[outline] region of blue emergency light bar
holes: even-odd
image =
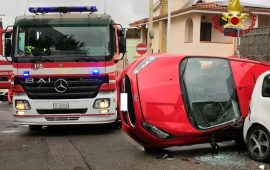
[[[93,13],[98,11],[97,7],[95,6],[80,6],[76,7],[29,7],[29,12],[32,13],[43,13],[41,14],[48,13],[61,13],[78,12],[88,12]]]
[[[93,75],[99,75],[99,69],[93,69],[92,72]]]
[[[23,77],[28,78],[30,75],[29,71],[24,71],[23,73]]]

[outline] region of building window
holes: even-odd
[[[188,19],[186,23],[185,32],[185,42],[188,43],[192,43],[193,41],[193,23],[192,19]]]
[[[201,30],[200,41],[207,41],[211,42],[212,28],[212,24],[210,23],[201,23]]]

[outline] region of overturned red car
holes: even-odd
[[[270,65],[250,60],[220,57],[185,56],[181,55],[153,54],[153,55],[141,58],[129,65],[122,73],[117,81],[118,91],[118,106],[122,121],[122,127],[125,132],[136,141],[145,147],[145,149],[162,148],[173,146],[190,145],[202,143],[211,143],[213,147],[217,147],[217,142],[233,140],[242,140],[242,128],[243,122],[249,111],[249,104],[254,86],[257,78],[265,71],[270,69]]]

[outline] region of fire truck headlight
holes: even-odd
[[[155,61],[157,59],[154,57],[149,57],[145,59],[141,62],[141,63],[137,65],[135,69],[133,71],[134,74],[138,74],[141,70],[151,63]]]
[[[110,99],[97,99],[94,104],[93,108],[96,109],[105,109],[110,107]]]
[[[22,116],[26,113],[23,111],[16,111],[16,114],[20,116]]]
[[[109,112],[109,110],[107,109],[101,109],[100,112],[102,114],[108,114]]]
[[[28,101],[24,100],[16,100],[15,102],[15,106],[17,110],[31,110],[31,107]]]

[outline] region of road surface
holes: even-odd
[[[221,150],[219,154],[215,155],[211,154],[209,144],[186,147],[175,147],[163,150],[157,153],[145,153],[140,145],[136,143],[130,138],[120,129],[114,129],[104,126],[81,126],[59,127],[46,127],[40,131],[34,132],[29,131],[27,126],[18,126],[13,124],[12,110],[10,105],[0,102],[0,168],[4,170],[46,170],[50,169],[55,170],[87,170],[91,169],[96,170],[125,170],[129,169],[142,170],[168,170],[172,169],[179,170],[188,170],[193,169],[197,170],[214,169],[234,169],[238,170],[255,169],[261,169],[258,167],[264,165],[266,169],[270,169],[270,165],[260,163],[253,161],[249,158],[245,147],[241,147],[233,142],[229,142],[220,144]]]

